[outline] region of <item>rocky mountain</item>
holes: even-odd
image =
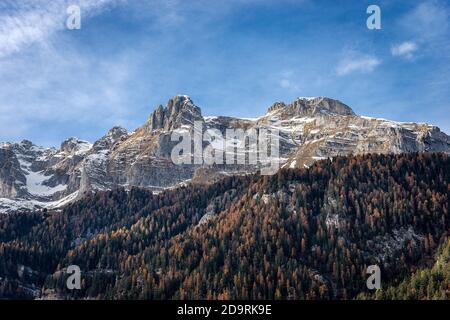
[[[271,299],[305,300],[392,299],[450,299],[449,283],[450,231],[449,206],[450,158],[447,154],[422,152],[393,155],[372,154],[342,157],[318,161],[308,168],[280,170],[272,176],[253,175],[230,176],[212,184],[196,184],[156,194],[143,188],[118,189],[87,194],[81,199],[57,211],[0,214],[0,299],[32,299],[171,300],[212,299],[264,300]],[[79,290],[70,290],[67,285],[71,273],[68,268],[75,265],[81,269],[81,282]],[[380,291],[368,286],[368,269],[377,266],[381,274]]]
[[[382,119],[359,116],[348,106],[339,101],[324,97],[306,98],[301,97],[289,104],[278,102],[272,105],[264,116],[254,119],[242,119],[230,117],[203,117],[199,107],[187,96],[175,96],[169,100],[166,106],[158,106],[143,125],[130,133],[119,127],[114,127],[103,137],[93,144],[74,138],[64,141],[59,149],[38,147],[29,141],[0,144],[0,213],[22,210],[60,207],[82,196],[87,192],[134,186],[147,188],[156,192],[192,180],[199,182],[212,182],[226,175],[251,173],[260,169],[261,165],[256,164],[238,165],[174,164],[170,154],[178,142],[171,139],[172,133],[194,132],[194,121],[202,124],[202,130],[215,129],[225,137],[227,129],[279,130],[280,144],[278,161],[282,167],[306,167],[318,160],[341,155],[373,153],[395,153],[429,151],[450,153],[450,137],[431,124],[401,123]],[[210,144],[214,150],[220,150],[226,154],[233,153],[237,143],[215,139]],[[210,143],[203,142],[203,148]]]

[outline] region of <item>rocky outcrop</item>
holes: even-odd
[[[162,129],[162,130],[167,131],[173,130],[184,125],[193,125],[194,121],[203,121],[200,108],[196,106],[188,96],[175,96],[169,100],[166,107],[160,105],[150,116],[146,125],[146,128],[151,132]]]
[[[293,102],[286,106],[284,102],[278,102],[271,106],[268,110],[268,114],[276,112],[281,112],[284,117],[295,116],[304,116],[327,115],[337,115],[346,116],[355,115],[352,109],[348,106],[337,100],[332,99],[324,97],[320,97],[308,98],[300,97]]]
[[[169,100],[166,106],[158,106],[144,125],[129,133],[123,128],[115,127],[93,144],[74,138],[64,141],[58,149],[39,148],[27,140],[20,143],[4,143],[0,145],[0,212],[41,207],[57,207],[82,196],[86,192],[136,186],[158,191],[175,186],[186,181],[209,183],[228,175],[252,173],[259,169],[259,165],[203,165],[197,164],[175,165],[171,159],[171,151],[178,142],[170,140],[173,132],[187,132],[192,134],[194,121],[200,121],[204,129],[217,129],[224,137],[227,129],[276,129],[280,136],[280,148],[279,161],[283,167],[291,168],[308,166],[318,160],[339,155],[370,153],[394,153],[424,151],[450,152],[450,138],[436,127],[428,124],[402,123],[356,115],[350,107],[339,101],[324,97],[300,98],[289,104],[278,102],[269,108],[267,114],[253,120],[228,117],[203,117],[201,111],[188,96],[175,96]],[[213,145],[216,150],[220,149],[226,154],[234,151],[234,145],[218,140]],[[209,146],[205,141],[203,147]]]
[[[0,150],[0,193],[2,197],[9,198],[13,198],[25,195],[21,191],[21,186],[26,184],[26,179],[24,174],[20,169],[20,165],[13,151],[6,148]]]

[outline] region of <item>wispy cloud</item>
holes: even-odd
[[[375,68],[381,64],[381,60],[374,56],[368,55],[356,55],[352,54],[340,60],[336,69],[336,73],[340,76],[348,75],[348,74],[356,72],[363,73],[368,73],[372,72]]]
[[[128,114],[127,104],[131,99],[131,92],[127,92],[127,85],[130,80],[130,74],[134,69],[134,63],[128,60],[134,55],[128,51],[99,61],[93,56],[79,53],[70,46],[61,46],[57,48],[49,47],[32,56],[27,54],[17,56],[6,61],[0,60],[0,67],[2,71],[0,75],[0,108],[2,116],[0,116],[0,136],[7,137],[20,136],[33,128],[38,123],[52,123],[56,126],[65,124],[73,126],[84,125],[98,126],[103,127],[105,123],[124,124],[119,122]]]
[[[415,37],[424,41],[429,40],[435,40],[448,34],[450,25],[450,9],[446,3],[446,1],[431,0],[422,2],[402,17],[399,22],[401,27],[408,33],[414,34]]]
[[[17,52],[36,42],[44,42],[50,38],[55,32],[64,28],[67,17],[67,8],[71,5],[78,5],[81,10],[82,18],[86,18],[98,12],[106,7],[123,0],[65,0],[57,1],[35,0],[23,0],[19,1],[13,0],[3,0],[0,3],[0,58],[4,57]]]
[[[135,63],[127,59],[134,56],[132,49],[108,58],[104,57],[100,60],[88,50],[84,52],[67,40],[67,33],[58,32],[65,28],[66,11],[69,1],[52,2],[35,0],[26,0],[18,2],[5,0],[0,3],[0,140],[15,140],[27,137],[31,132],[35,132],[38,126],[45,127],[49,137],[44,143],[54,145],[61,137],[50,138],[52,128],[47,124],[53,124],[55,128],[84,126],[88,125],[101,127],[108,126],[112,123],[123,124],[122,119],[127,118],[127,103],[129,96],[124,90],[129,80],[129,73]],[[93,16],[118,1],[110,0],[79,0],[69,4],[78,4],[82,10],[82,20]],[[82,134],[81,130],[75,134]]]
[[[406,41],[399,44],[395,45],[391,47],[391,53],[393,56],[397,56],[402,57],[409,59],[413,58],[414,54],[418,49],[418,45],[414,42],[410,41]]]
[[[391,108],[384,107],[384,102],[405,97],[409,108],[420,108],[425,104],[416,100],[410,106],[409,99],[414,94],[429,97],[426,104],[432,106],[449,101],[447,72],[449,40],[448,0],[419,1],[406,11],[385,9],[386,25],[396,26],[381,33],[369,32],[375,37],[367,37],[363,23],[357,28],[336,18],[348,12],[348,21],[359,21],[362,13],[350,4],[335,6],[331,0],[322,3],[294,0],[153,0],[129,1],[117,11],[114,6],[126,0],[0,0],[0,140],[17,140],[28,138],[38,143],[55,144],[72,134],[93,141],[115,123],[132,129],[141,124],[154,106],[165,102],[166,97],[180,92],[190,94],[207,113],[250,117],[260,114],[265,106],[276,100],[290,101],[291,97],[324,95],[338,98],[356,107],[367,103],[367,95],[377,95],[380,115],[387,117]],[[392,63],[390,47],[386,48],[386,43],[398,46],[407,40],[414,42],[418,49],[412,53],[415,58],[420,52],[421,64],[411,64],[406,73],[402,64]],[[66,9],[69,4],[80,4],[82,17],[82,31],[65,31]],[[403,114],[398,110],[398,120],[408,120],[411,113],[409,109]],[[430,120],[428,111],[421,120]],[[402,81],[411,74],[412,81]],[[323,15],[325,8],[331,14]],[[344,46],[341,53],[335,49]],[[390,68],[380,68],[386,63]],[[369,107],[366,114],[373,114]]]

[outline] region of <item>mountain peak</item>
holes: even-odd
[[[312,113],[319,113],[343,115],[356,115],[351,108],[345,104],[337,100],[326,97],[314,97],[308,98],[304,97],[300,97],[292,103],[295,107],[299,107],[307,109],[311,109]]]
[[[286,105],[284,102],[275,102],[273,105],[268,108],[268,113],[270,113],[278,110],[283,109],[287,106]]]
[[[279,156],[276,161],[286,168],[301,168],[309,166],[318,160],[345,154],[419,152],[426,151],[450,153],[450,137],[431,126],[412,123],[398,123],[382,119],[369,118],[355,115],[351,109],[340,101],[324,97],[299,97],[289,104],[277,102],[270,107],[268,114],[251,121],[230,117],[203,118],[200,110],[188,96],[178,95],[169,99],[166,105],[157,107],[146,123],[130,135],[122,127],[114,127],[93,144],[74,138],[66,140],[59,150],[38,147],[26,140],[21,143],[0,143],[0,212],[11,212],[20,208],[48,207],[53,208],[82,197],[85,191],[113,189],[119,187],[141,187],[157,190],[173,187],[186,180],[201,181],[211,181],[220,176],[255,172],[265,164],[224,167],[204,165],[208,170],[200,170],[196,164],[179,166],[172,163],[171,154],[176,142],[171,140],[171,132],[181,128],[183,133],[197,121],[205,122],[205,129],[217,129],[226,135],[226,129],[244,130],[277,129],[279,134]],[[216,150],[224,151],[224,155],[236,152],[225,140],[225,145],[210,144]],[[252,146],[243,146],[250,151]]]
[[[330,115],[341,115],[346,116],[355,114],[351,108],[338,100],[333,99],[325,97],[299,97],[287,106],[284,102],[277,102],[270,107],[269,106],[268,113],[280,111],[281,112],[291,114],[309,115],[309,116],[321,114]]]
[[[26,148],[24,149],[29,149],[33,147],[35,145],[29,140],[24,139],[26,140],[22,140],[19,145],[22,147]]]
[[[127,135],[128,133],[126,129],[120,126],[115,126],[109,130],[106,136],[112,137],[112,138],[116,140],[122,136]]]
[[[93,148],[98,150],[111,148],[114,144],[126,137],[128,134],[127,130],[119,126],[115,126],[109,130],[107,134],[100,139],[95,142]]]
[[[152,131],[157,129],[170,130],[181,126],[182,125],[192,125],[194,121],[203,120],[201,113],[201,109],[197,106],[194,103],[189,96],[183,95],[178,95],[169,99],[166,106],[159,105],[155,111],[151,114],[147,123],[148,128]]]
[[[84,152],[88,150],[92,147],[92,144],[86,141],[78,139],[79,138],[73,137],[72,138],[66,139],[61,145],[60,150],[69,154],[74,153],[80,153]]]

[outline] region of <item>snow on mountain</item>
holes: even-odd
[[[185,181],[212,182],[226,175],[256,172],[260,168],[256,165],[217,165],[213,166],[199,165],[175,165],[171,159],[171,152],[176,142],[171,141],[171,132],[192,132],[194,121],[202,121],[204,129],[218,129],[224,136],[227,128],[256,129],[266,128],[278,130],[280,135],[280,153],[278,161],[283,168],[306,168],[316,161],[339,155],[370,153],[394,153],[423,151],[450,152],[450,138],[435,126],[408,122],[399,122],[356,115],[351,108],[340,101],[324,97],[300,97],[291,103],[275,102],[262,117],[249,119],[219,116],[203,117],[200,110],[187,95],[171,97],[166,106],[158,106],[143,125],[130,133],[119,127],[114,127],[103,137],[93,144],[76,138],[71,138],[63,142],[59,149],[38,147],[26,140],[19,143],[0,143],[0,213],[22,210],[34,210],[38,208],[57,208],[77,199],[87,192],[132,186],[148,188],[156,192],[179,185]],[[233,153],[237,142],[218,139],[212,144],[215,149]]]
[[[61,192],[65,190],[67,186],[61,184],[51,187],[44,184],[49,180],[49,176],[45,175],[44,171],[36,172],[29,171],[26,175],[27,183],[26,187],[29,193],[34,196],[51,196],[57,192]]]

